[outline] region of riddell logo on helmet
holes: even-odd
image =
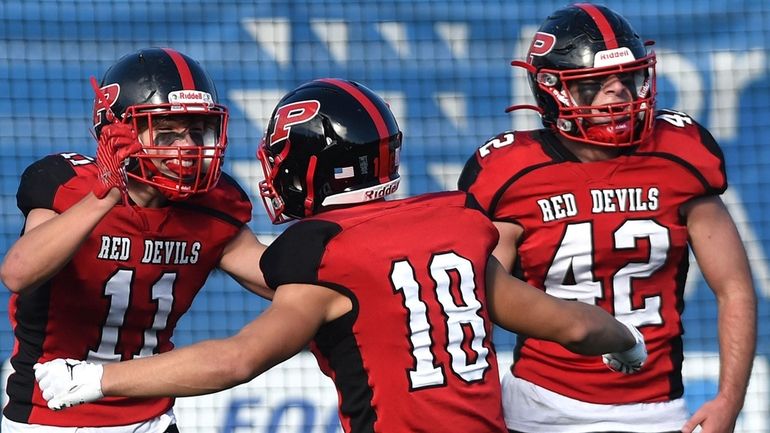
[[[209,93],[195,90],[182,90],[180,91],[173,91],[168,94],[168,100],[173,105],[193,104],[211,106],[213,105],[213,98]]]
[[[631,51],[627,46],[614,49],[602,51],[595,54],[594,61],[594,67],[599,67],[615,65],[629,62],[630,61],[636,60]]]
[[[373,189],[365,192],[365,196],[366,200],[375,200],[386,196],[393,193],[397,190],[399,186],[400,180],[396,180],[395,182],[390,182],[383,185],[379,188]]]
[[[555,88],[550,88],[549,90],[552,95],[564,106],[568,106],[572,105],[569,98],[564,90],[560,90]]]

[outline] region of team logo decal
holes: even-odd
[[[530,47],[529,52],[530,64],[532,56],[543,56],[547,54],[555,47],[556,43],[556,37],[552,34],[541,32],[537,32],[534,37],[532,43]]]
[[[271,146],[280,141],[286,139],[289,135],[292,126],[309,121],[315,117],[320,112],[320,102],[316,100],[309,100],[307,101],[301,101],[287,104],[277,109],[274,117],[275,125],[274,130],[269,139],[269,145]]]
[[[103,87],[99,89],[102,95],[107,106],[112,107],[118,99],[120,91],[120,86],[117,82]],[[93,119],[94,125],[98,125],[102,121],[101,117],[105,110],[104,104],[98,103],[98,101],[94,104],[95,110],[94,108]]]

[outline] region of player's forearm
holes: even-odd
[[[245,365],[237,345],[229,344],[227,340],[210,340],[152,357],[105,365],[102,380],[102,391],[105,396],[147,397],[173,396],[180,397],[208,394],[220,391],[250,380],[255,374],[252,368]]]
[[[488,306],[491,319],[498,325],[507,330],[537,338],[557,342],[574,352],[586,355],[598,355],[615,352],[622,352],[635,346],[635,339],[628,329],[601,308],[579,302],[559,299],[508,275],[503,266],[493,257],[489,262],[486,272],[487,285],[486,289]]]
[[[704,277],[716,296],[718,304],[718,322],[720,349],[720,373],[719,396],[724,397],[735,404],[737,413],[743,403],[753,361],[756,343],[756,298],[748,259],[737,228],[724,204],[719,197],[710,196],[693,201],[685,207],[690,242]]]
[[[572,352],[590,356],[616,352],[623,352],[634,346],[635,340],[626,327],[619,322],[612,316],[601,308],[574,301],[561,301],[570,304],[572,314],[577,320],[573,321],[570,331],[565,334],[571,339],[561,343]]]
[[[88,235],[114,204],[106,200],[100,200],[89,193],[86,197],[65,212],[50,219],[39,225],[27,230],[7,252],[0,271],[3,282],[9,290],[18,293],[35,288],[49,279],[64,266],[65,266]]]
[[[311,295],[319,293],[316,286],[299,285],[281,292],[264,312],[235,335],[224,339],[204,341],[152,357],[106,365],[102,378],[102,392],[106,396],[146,397],[203,395],[223,390],[248,381],[299,352],[317,332],[324,318],[317,316],[317,306],[323,304],[323,300]],[[320,288],[324,296],[341,296],[326,288]],[[301,290],[309,287],[314,290]]]
[[[719,394],[724,396],[736,405],[736,414],[742,408],[749,380],[756,348],[756,298],[752,285],[741,289],[725,291],[730,295],[725,295],[719,301],[719,317],[718,322],[720,350],[720,369]]]

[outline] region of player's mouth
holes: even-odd
[[[184,159],[171,158],[163,160],[163,163],[168,170],[181,178],[188,178],[196,176],[199,168],[196,160],[192,159]]]
[[[622,107],[612,106],[605,106],[591,109],[591,114],[588,118],[591,124],[598,125],[612,123],[619,125],[627,123],[631,119],[630,111],[630,107],[626,106]]]

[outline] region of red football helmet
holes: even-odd
[[[656,91],[655,52],[648,53],[646,48],[653,41],[643,42],[625,18],[604,6],[589,4],[576,4],[553,12],[540,27],[533,39],[526,61],[513,61],[511,65],[527,69],[531,89],[538,106],[522,105],[509,107],[507,111],[525,108],[534,109],[541,114],[543,124],[569,139],[594,145],[616,147],[636,145],[648,138],[652,128]],[[614,76],[627,87],[633,98],[628,102],[592,106],[592,101],[607,80]]]
[[[149,48],[124,56],[108,69],[100,83],[101,98],[97,97],[94,103],[94,130],[97,138],[103,127],[113,121],[132,122],[135,129],[140,132],[148,128],[152,143],[142,143],[142,150],[132,156],[127,170],[129,178],[155,187],[170,199],[177,200],[185,199],[191,195],[205,192],[215,187],[221,174],[221,166],[227,142],[226,137],[228,109],[218,103],[216,89],[211,79],[198,62],[179,52],[168,48]],[[171,119],[182,119],[190,124],[202,119],[195,128],[187,132],[196,146],[180,146],[175,144],[180,135],[158,134],[153,130],[158,124]],[[163,153],[163,169],[158,167],[159,153]]]

